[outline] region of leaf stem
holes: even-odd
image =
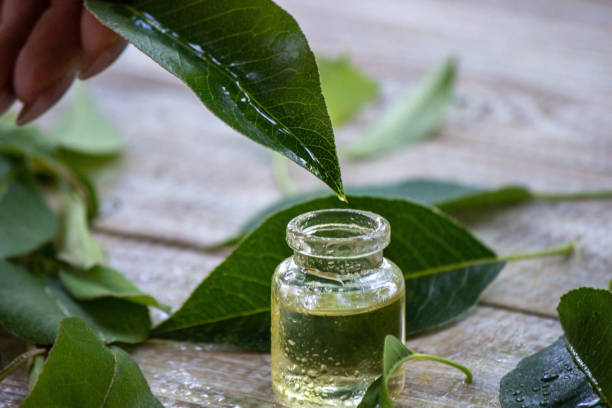
[[[428,360],[434,361],[448,365],[456,368],[460,370],[464,373],[466,377],[465,382],[469,384],[472,383],[473,377],[471,371],[466,367],[460,364],[450,360],[445,359],[441,357],[431,355],[416,353],[410,356],[409,359],[413,359]]]
[[[538,258],[562,255],[569,256],[576,251],[576,240],[573,240],[561,246],[559,246],[536,251],[507,255],[499,258],[499,260],[511,262],[516,261]]]
[[[275,181],[278,188],[284,197],[287,197],[295,194],[295,187],[292,182],[289,173],[288,162],[283,156],[278,153],[274,152],[272,160],[272,165],[273,177]]]
[[[582,192],[568,193],[534,193],[532,197],[534,200],[549,201],[576,201],[580,200],[601,199],[612,199],[612,190],[601,190],[597,191]]]
[[[405,275],[405,279],[414,279],[422,277],[450,271],[458,269],[500,262],[509,262],[561,255],[570,256],[576,249],[575,240],[569,241],[569,243],[559,246],[532,252],[521,253],[495,257],[477,259],[434,267]]]
[[[42,354],[48,351],[45,349],[34,349],[23,353],[10,362],[8,365],[0,370],[0,382],[16,369],[19,366],[31,358]]]

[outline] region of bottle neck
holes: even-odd
[[[311,270],[325,274],[337,275],[337,278],[348,277],[358,274],[362,274],[369,270],[377,268],[382,264],[384,251],[380,250],[364,256],[352,257],[329,257],[309,255],[294,251],[293,259],[296,264],[304,269]]]

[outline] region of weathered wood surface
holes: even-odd
[[[451,109],[437,138],[369,163],[342,162],[345,183],[379,182],[417,176],[444,178],[482,185],[519,183],[544,192],[612,188],[612,3],[606,0],[523,0],[508,2],[495,0],[455,2],[451,0],[303,1],[280,1],[299,21],[315,51],[330,55],[349,54],[357,64],[378,79],[384,87],[382,97],[349,126],[336,133],[341,148],[360,135],[370,122],[448,54],[457,55],[461,64],[456,103]],[[125,272],[138,286],[177,308],[202,278],[223,259],[224,253],[207,253],[199,247],[232,235],[251,214],[280,197],[272,179],[269,152],[238,135],[211,115],[184,86],[132,49],[108,72],[91,82],[91,88],[103,110],[109,114],[127,141],[126,154],[118,163],[100,174],[102,215],[95,225],[110,255],[110,264]],[[522,358],[551,343],[561,332],[554,312],[560,294],[582,285],[603,287],[612,276],[612,201],[558,203],[538,202],[462,218],[486,242],[501,253],[519,252],[579,240],[581,255],[571,260],[551,259],[510,264],[485,293],[481,304],[455,325],[408,342],[414,349],[454,359],[474,368],[475,384],[462,384],[460,373],[422,362],[407,367],[408,382],[399,407],[498,407],[498,380]],[[132,350],[154,390],[167,407],[238,407],[273,406],[267,355],[243,352],[228,347],[151,340]],[[26,374],[20,370],[0,385],[0,408],[16,406],[26,393]],[[291,175],[301,189],[321,187],[314,178],[294,166]],[[17,353],[24,345],[9,334],[0,335],[0,348]],[[53,122],[56,111],[43,120]]]

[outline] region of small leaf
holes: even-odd
[[[451,99],[456,73],[456,61],[449,57],[436,71],[431,74],[419,85],[417,90],[408,94],[405,98],[392,107],[374,126],[370,132],[347,149],[347,157],[354,159],[363,159],[397,150],[407,144],[415,143],[428,136],[439,127],[445,110]]]
[[[62,207],[60,221],[60,230],[57,239],[56,245],[58,252],[57,257],[77,267],[84,269],[88,269],[99,264],[104,263],[106,257],[103,248],[95,239],[89,230],[86,207],[85,203],[81,199],[75,192],[69,192],[64,194],[62,201]]]
[[[378,92],[378,86],[376,82],[353,65],[347,57],[341,57],[333,59],[319,56],[317,60],[321,82],[321,86],[331,120],[334,127],[341,125],[349,120],[365,105],[377,96]]]
[[[74,100],[68,111],[60,118],[56,128],[51,137],[58,147],[76,153],[88,155],[113,155],[119,153],[122,148],[122,143],[116,131],[95,105],[85,86],[81,85],[76,87]]]
[[[38,274],[12,263],[0,261],[0,325],[17,336],[37,344],[50,344],[54,342],[61,319],[70,316],[77,316],[85,320],[108,343],[116,342],[135,343],[143,341],[147,338],[151,324],[147,308],[124,300],[109,298],[86,301],[75,301],[64,291],[58,279],[45,274]]]
[[[409,199],[422,204],[433,205],[447,212],[455,212],[467,209],[507,205],[530,200],[534,196],[526,187],[509,185],[498,188],[488,189],[450,181],[430,179],[408,179],[387,184],[380,184],[357,186],[350,186],[346,188],[347,194],[355,196],[367,196],[396,199]],[[315,198],[329,196],[324,189],[294,196],[280,200],[257,213],[245,223],[239,236],[231,239],[234,241],[252,231],[265,219],[276,212]]]
[[[591,382],[604,401],[609,405],[612,401],[612,294],[609,290],[588,288],[585,287],[573,290],[563,295],[557,308],[560,321],[564,331],[567,342],[568,350],[580,368]]]
[[[25,254],[38,248],[47,242],[51,241],[57,229],[57,223],[56,218],[40,193],[32,177],[25,168],[15,169],[16,174],[6,188],[6,192],[0,196],[0,259]]]
[[[100,21],[124,37],[170,72],[185,82],[211,111],[233,128],[256,142],[281,153],[315,175],[343,197],[342,184],[332,128],[321,91],[315,59],[301,30],[293,18],[270,0],[226,0],[222,1],[190,0],[174,0],[170,9],[166,0],[136,0],[128,3],[99,0],[87,0],[86,6]]]
[[[73,317],[62,320],[57,338],[36,384],[33,390],[20,406],[20,408],[56,408],[77,407],[100,408],[163,408],[160,402],[154,397],[137,365],[124,351],[117,347],[107,348],[87,324],[79,318]]]
[[[590,403],[599,399],[585,375],[575,364],[567,349],[563,338],[559,338],[556,342],[540,351],[520,361],[516,368],[503,377],[500,386],[500,401],[503,408],[541,407],[559,408],[594,407]]]
[[[373,383],[367,390],[358,408],[375,408],[378,401],[380,408],[393,408],[391,397],[388,387],[389,379],[399,370],[403,370],[403,364],[410,360],[427,360],[439,362],[456,368],[462,371],[466,376],[466,383],[472,383],[472,375],[470,370],[460,364],[439,357],[416,353],[409,349],[396,337],[389,335],[385,337],[382,367],[382,376]]]
[[[435,210],[404,200],[351,196],[350,203],[352,207],[377,213],[388,219],[392,227],[391,243],[384,254],[401,268],[406,278],[407,301],[406,305],[408,334],[414,334],[449,322],[474,305],[482,291],[498,275],[505,263],[464,228]],[[154,336],[184,340],[230,343],[249,348],[269,349],[270,323],[270,289],[272,273],[277,265],[292,253],[284,241],[286,225],[290,219],[300,214],[316,209],[346,207],[333,197],[317,199],[280,211],[267,219],[254,231],[242,240],[238,247],[198,286],[181,308],[154,330]]]
[[[122,274],[114,269],[104,266],[96,266],[85,271],[69,269],[61,270],[59,274],[63,286],[73,297],[79,300],[90,300],[110,297],[127,300],[131,302],[158,308],[168,313],[170,312],[169,306],[159,304],[155,298],[142,292],[135,286]]]

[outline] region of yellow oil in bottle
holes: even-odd
[[[282,402],[291,407],[356,407],[370,384],[381,375],[382,354],[385,336],[390,334],[404,339],[404,288],[384,303],[356,309],[344,308],[334,310],[299,310],[283,304],[272,296],[272,356],[271,367],[274,390]],[[404,373],[402,368],[389,380],[389,388],[392,395],[398,394],[403,386]]]

